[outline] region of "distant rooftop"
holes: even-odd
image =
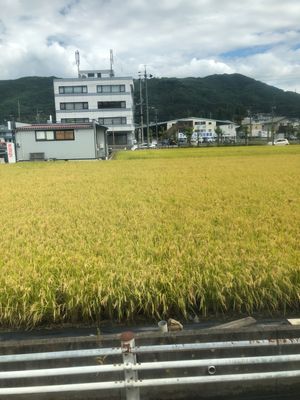
[[[91,122],[89,123],[67,123],[69,124],[63,123],[58,123],[40,124],[36,124],[28,125],[16,128],[16,131],[22,131],[43,130],[50,130],[71,129],[88,129],[93,127],[93,123]]]
[[[115,77],[115,75],[114,70],[110,69],[101,69],[97,70],[79,70],[78,72],[78,76],[70,78],[54,78],[53,81],[58,81],[62,80],[67,81],[75,81],[79,79],[92,79],[90,80],[97,79],[110,79],[114,80],[127,79],[125,80],[130,79],[132,80],[134,78],[127,76],[121,76]]]
[[[110,69],[105,69],[107,70],[81,70],[80,69],[78,78],[97,78],[110,77],[114,77],[114,71]]]

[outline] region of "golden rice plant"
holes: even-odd
[[[19,163],[15,165],[0,165],[1,189],[0,326],[29,327],[44,324],[69,322],[118,321],[174,317],[209,316],[218,314],[265,313],[299,311],[300,299],[300,181],[300,147],[275,148],[267,147],[158,150],[120,153],[117,160],[109,162],[80,162]]]

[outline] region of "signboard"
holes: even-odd
[[[16,161],[15,148],[14,143],[8,142],[7,143],[7,153],[8,163],[16,163]]]

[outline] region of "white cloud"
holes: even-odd
[[[2,56],[0,60],[0,79],[13,79],[18,77],[31,75],[48,76],[75,76],[76,72],[74,53],[77,48],[81,53],[81,68],[109,68],[109,49],[114,49],[116,73],[136,76],[140,65],[147,64],[149,71],[158,76],[204,76],[216,73],[241,73],[285,89],[300,91],[298,80],[300,69],[299,59],[300,33],[298,26],[300,7],[298,0],[288,0],[284,2],[277,0],[246,0],[238,2],[234,0],[165,0],[155,3],[143,0],[54,0],[47,2],[36,0],[0,0],[1,11],[0,28],[0,48]]]

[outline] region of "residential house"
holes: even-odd
[[[16,145],[17,161],[60,159],[66,160],[87,159],[106,159],[108,156],[107,133],[106,135],[107,128],[95,122],[84,123],[64,124],[60,123],[50,124],[45,124],[25,125],[21,127],[17,127],[15,131],[15,141]]]

